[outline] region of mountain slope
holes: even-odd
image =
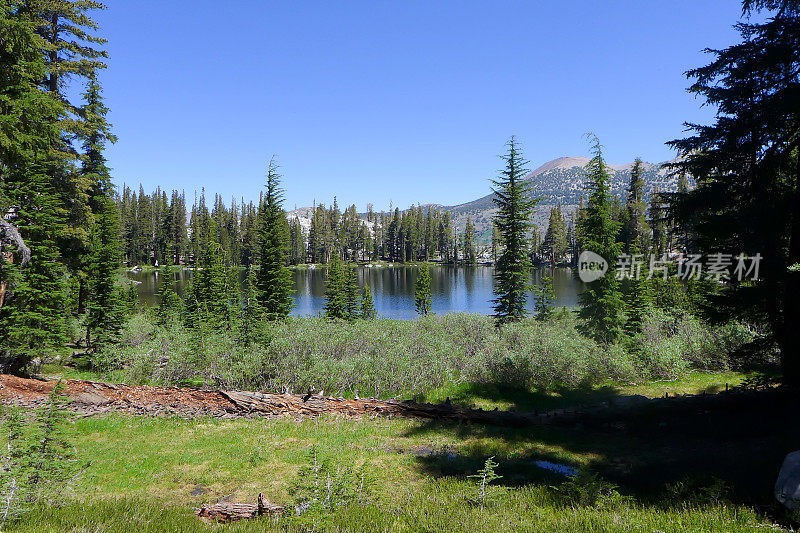
[[[587,196],[584,188],[586,177],[584,168],[590,159],[586,157],[561,157],[543,164],[528,174],[524,179],[531,183],[532,196],[541,199],[534,211],[533,222],[542,234],[546,230],[550,209],[556,205],[561,205],[563,212],[568,216],[577,209],[581,196]],[[478,234],[478,242],[485,244],[489,242],[491,237],[491,220],[495,210],[492,200],[493,194],[489,194],[475,200],[462,204],[450,206],[431,205],[436,208],[450,212],[459,231],[463,231],[467,218],[471,218]],[[663,164],[644,163],[645,198],[647,201],[654,190],[673,191],[677,190],[677,177],[671,175],[663,168]],[[611,193],[623,199],[630,180],[630,170],[633,163],[621,165],[609,165]],[[291,217],[297,216],[302,224],[307,227],[310,223],[311,208],[301,208],[287,213]]]
[[[534,212],[534,223],[542,233],[546,230],[550,207],[561,204],[563,212],[568,215],[576,210],[582,196],[586,196],[585,188],[586,174],[583,167],[590,161],[585,157],[562,157],[543,164],[523,178],[531,184],[532,197],[541,199]],[[487,243],[491,235],[491,219],[495,210],[492,200],[493,194],[488,195],[464,204],[442,207],[453,215],[456,226],[463,230],[467,217],[472,218],[479,236],[479,242]],[[645,198],[647,201],[654,190],[673,191],[677,189],[677,177],[671,175],[663,168],[663,164],[644,163]],[[630,170],[633,163],[621,165],[609,165],[610,183],[611,193],[623,199],[630,180]]]

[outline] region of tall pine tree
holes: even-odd
[[[523,159],[517,140],[513,135],[507,144],[508,152],[502,157],[506,164],[499,178],[491,181],[495,185],[493,201],[499,210],[493,221],[499,232],[503,249],[497,261],[494,292],[497,297],[494,301],[495,316],[499,324],[512,321],[517,321],[524,317],[530,273],[530,263],[527,245],[527,238],[532,210],[537,201],[530,199],[530,184],[522,180],[528,171],[525,167],[527,162]]]
[[[581,228],[584,248],[601,256],[611,265],[615,265],[617,257],[622,253],[622,245],[616,241],[621,224],[612,217],[613,204],[610,197],[608,179],[608,170],[603,158],[599,140],[594,137],[593,156],[586,168],[588,180],[587,186],[589,196]],[[607,274],[599,279],[587,284],[585,291],[581,294],[579,315],[583,332],[601,342],[609,343],[618,340],[622,334],[625,322],[624,307],[621,289],[611,267]]]
[[[325,286],[325,313],[328,318],[339,319],[344,319],[348,317],[347,302],[347,283],[345,270],[338,253],[333,254],[327,270],[327,276]]]
[[[728,282],[708,310],[711,315],[725,320],[733,316],[767,322],[781,350],[781,362],[785,382],[800,389],[800,300],[797,296],[800,292],[800,110],[798,92],[800,85],[800,4],[795,0],[744,0],[743,7],[746,16],[757,14],[757,22],[747,21],[736,25],[742,41],[723,50],[710,50],[713,61],[686,74],[695,81],[688,90],[703,97],[718,110],[715,123],[708,125],[687,124],[693,134],[671,143],[685,157],[672,166],[696,178],[697,187],[680,195],[671,205],[672,214],[681,222],[690,224],[699,252],[753,256],[757,253],[762,256],[758,281],[734,279]]]
[[[23,267],[16,255],[16,264],[2,264],[0,273],[7,288],[0,314],[0,362],[4,371],[17,372],[23,369],[33,358],[61,345],[64,339],[64,272],[57,244],[65,225],[66,212],[48,170],[53,146],[61,136],[60,124],[67,111],[62,102],[39,90],[37,86],[49,73],[42,51],[48,46],[36,31],[39,25],[38,14],[31,6],[16,2],[0,2],[0,26],[3,36],[0,40],[0,158],[0,216],[7,216],[18,228],[31,253],[30,263]]]
[[[288,316],[294,305],[292,297],[293,283],[291,272],[286,265],[289,245],[288,224],[285,213],[282,207],[283,192],[280,186],[280,179],[275,161],[273,158],[269,163],[265,195],[259,212],[259,232],[260,266],[257,276],[257,285],[260,304],[264,314],[270,320],[282,319]]]

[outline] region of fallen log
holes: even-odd
[[[372,398],[348,399],[321,396],[239,391],[207,390],[173,387],[136,386],[80,380],[63,380],[65,393],[72,401],[68,407],[82,416],[113,411],[127,411],[135,414],[191,417],[210,416],[222,418],[265,418],[289,416],[297,418],[315,417],[332,414],[352,417],[377,416],[458,421],[517,426],[547,423],[551,420],[538,414],[501,411],[488,411],[459,407],[448,404],[430,404],[388,399],[384,400]],[[29,379],[8,375],[0,375],[0,402],[11,403],[32,407],[41,404],[56,382]]]
[[[123,411],[139,415],[158,416],[237,418],[274,418],[278,417],[311,418],[326,415],[336,415],[354,418],[379,416],[463,422],[518,427],[552,424],[567,424],[596,419],[612,418],[623,412],[655,408],[663,401],[634,396],[613,398],[603,404],[592,404],[570,409],[557,409],[543,413],[472,409],[448,404],[434,404],[388,399],[365,398],[349,399],[310,394],[303,395],[240,391],[213,390],[173,387],[136,386],[81,380],[62,380],[65,394],[72,400],[68,408],[81,416],[89,416],[116,411]],[[0,374],[0,402],[30,407],[35,407],[44,403],[55,382]],[[687,402],[687,408],[710,407],[720,404],[730,407],[750,401],[750,395],[744,392],[736,394],[724,394],[701,396],[689,396],[668,400],[671,404],[677,401]]]
[[[259,493],[256,504],[238,503],[223,502],[212,504],[206,504],[196,511],[196,515],[201,519],[210,522],[221,522],[226,523],[246,519],[251,519],[270,514],[279,514],[284,510],[284,506],[272,504],[264,500],[263,494]]]

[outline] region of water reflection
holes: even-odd
[[[431,272],[432,308],[434,313],[459,312],[492,314],[494,268],[489,266],[462,267],[442,266],[432,266]],[[414,286],[419,267],[411,266],[359,267],[359,279],[361,286],[368,283],[372,291],[376,309],[381,316],[400,319],[411,319],[416,316],[414,305]],[[293,315],[315,315],[324,308],[324,288],[327,268],[305,268],[292,271],[296,290],[294,297],[296,306]],[[567,268],[548,269],[552,278],[556,298],[555,305],[571,307],[577,305],[578,295],[583,290],[583,283]],[[156,305],[159,276],[159,272],[128,272],[127,276],[140,283],[137,288],[141,301],[147,305]],[[193,273],[190,269],[176,272],[176,289],[180,294]],[[538,285],[542,273],[541,269],[533,269],[532,282]],[[527,308],[533,310],[535,306],[534,297],[530,294]]]

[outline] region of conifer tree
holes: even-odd
[[[529,219],[536,201],[528,199],[530,187],[523,179],[528,172],[516,139],[513,135],[507,144],[508,152],[502,157],[506,165],[499,178],[491,181],[495,185],[493,201],[498,208],[494,221],[501,237],[503,249],[495,269],[495,285],[494,292],[497,297],[494,301],[495,317],[499,324],[519,320],[525,316],[526,291],[529,285],[530,263],[527,246],[527,236],[530,225]]]
[[[343,319],[347,318],[347,314],[346,279],[343,265],[338,253],[334,253],[328,266],[327,277],[325,287],[325,313],[328,318],[337,319]]]
[[[90,175],[77,168],[78,158],[72,142],[76,138],[84,139],[88,130],[91,134],[107,128],[104,109],[100,102],[99,113],[85,115],[86,109],[72,101],[72,95],[79,93],[70,82],[89,81],[89,94],[98,87],[94,77],[98,69],[106,68],[103,59],[108,55],[102,47],[107,40],[96,35],[97,24],[91,17],[91,11],[105,9],[103,4],[89,0],[34,0],[19,9],[32,14],[36,21],[35,29],[40,39],[40,53],[46,65],[46,75],[37,80],[42,91],[61,107],[62,111],[52,125],[58,131],[48,139],[48,152],[44,162],[44,171],[50,178],[52,189],[58,197],[65,221],[57,237],[61,261],[78,281],[78,312],[84,312],[87,296],[86,258],[90,253],[90,236],[94,215],[91,204],[91,196],[94,185]]]
[[[43,500],[56,494],[76,473],[75,449],[68,440],[65,429],[66,423],[72,415],[66,407],[70,399],[64,395],[64,384],[59,380],[48,396],[46,403],[35,413],[34,430],[27,453],[31,463],[26,483],[30,492],[28,501]]]
[[[65,113],[64,104],[38,89],[37,84],[47,76],[47,66],[41,51],[48,46],[35,32],[38,22],[35,11],[3,2],[0,8],[3,35],[0,42],[0,126],[0,216],[7,216],[18,229],[31,253],[30,264],[20,267],[18,254],[15,263],[0,265],[0,275],[7,284],[7,291],[0,312],[0,364],[5,372],[19,372],[34,358],[61,344],[64,339],[64,272],[57,244],[65,223],[65,211],[47,171],[53,145],[60,134],[59,122]]]
[[[115,142],[116,138],[110,131],[110,126],[105,118],[108,110],[102,100],[101,89],[95,75],[91,74],[84,98],[86,102],[81,110],[83,146],[82,165],[80,173],[89,185],[88,201],[93,217],[90,223],[92,237],[89,244],[88,265],[80,268],[87,271],[88,290],[87,342],[93,342],[96,349],[113,341],[121,328],[123,311],[119,297],[119,292],[115,286],[116,270],[121,262],[119,237],[120,233],[120,219],[114,196],[113,186],[104,154],[106,141]]]
[[[630,175],[630,181],[627,193],[626,206],[626,220],[624,229],[625,245],[625,252],[631,254],[648,254],[648,235],[649,231],[646,218],[646,205],[644,199],[643,161],[637,157],[634,162]]]
[[[640,158],[636,158],[632,168],[626,203],[626,217],[624,231],[626,253],[631,256],[631,262],[641,262],[641,266],[622,281],[622,287],[627,317],[625,325],[625,331],[630,334],[634,334],[641,330],[641,325],[650,305],[650,293],[645,256],[648,250],[648,229],[646,217],[646,206],[643,199],[644,189],[644,181],[642,177],[642,162]]]
[[[541,271],[540,283],[534,287],[536,296],[536,313],[535,318],[540,321],[544,321],[550,319],[553,314],[553,303],[555,300],[555,295],[552,277],[548,271],[542,268]]]
[[[346,317],[351,320],[357,318],[359,314],[359,284],[357,267],[354,265],[348,265],[346,272],[345,294],[346,306]]]
[[[501,238],[497,227],[493,223],[492,227],[491,248],[491,253],[492,261],[496,262],[498,258],[498,255]],[[535,250],[535,245],[533,247]]]
[[[175,285],[175,273],[171,261],[167,261],[160,269],[159,276],[160,280],[158,292],[159,302],[157,310],[158,323],[163,326],[168,325],[177,315],[180,305],[180,299],[176,292]]]
[[[191,325],[201,327],[205,324],[209,324],[213,327],[219,329],[227,327],[228,315],[228,306],[227,275],[224,263],[224,253],[220,246],[212,236],[215,232],[215,223],[213,219],[208,219],[208,226],[204,232],[205,242],[200,244],[200,254],[195,272],[187,288],[187,296],[185,306],[188,320]]]
[[[273,158],[269,163],[267,179],[267,190],[259,214],[259,230],[260,266],[257,277],[257,283],[259,302],[266,317],[271,320],[287,318],[294,305],[292,297],[293,283],[291,272],[286,265],[289,245],[288,226],[285,213],[282,208],[283,192],[280,186],[280,179],[275,161]]]
[[[376,318],[377,314],[374,303],[371,291],[368,285],[365,285],[361,298],[360,303],[360,318],[369,320]]]
[[[689,223],[699,252],[759,255],[764,258],[759,273],[760,281],[728,282],[708,310],[710,316],[721,319],[739,317],[768,323],[780,348],[783,377],[787,384],[800,389],[800,295],[800,120],[800,108],[797,104],[800,77],[800,4],[796,0],[746,0],[741,4],[748,20],[737,25],[742,41],[721,50],[710,50],[713,61],[686,74],[695,81],[688,90],[719,110],[715,122],[709,125],[686,124],[692,135],[669,143],[684,157],[672,167],[695,178],[696,189],[682,193],[670,206],[671,215],[684,224]]]
[[[89,285],[88,315],[86,319],[87,335],[87,343],[99,350],[115,341],[122,326],[123,310],[119,291],[116,286],[116,271],[120,264],[119,233],[118,213],[114,201],[104,196],[97,200],[100,204],[92,231],[91,250],[88,273]]]
[[[244,284],[242,294],[241,315],[238,323],[239,333],[239,340],[245,346],[249,346],[256,338],[259,324],[262,317],[261,308],[257,296],[256,286],[257,282],[255,267],[248,267],[247,275]]]
[[[587,187],[589,196],[581,230],[585,248],[601,256],[612,266],[616,264],[616,258],[622,251],[622,245],[615,240],[621,224],[612,218],[612,204],[609,191],[607,168],[603,158],[599,140],[595,137],[593,141],[593,156],[586,168],[588,179]],[[601,342],[611,343],[620,338],[625,322],[624,305],[618,281],[611,267],[608,273],[599,279],[587,284],[585,291],[581,294],[579,315],[583,332]]]
[[[548,226],[542,244],[542,255],[545,256],[551,265],[556,265],[562,262],[568,250],[568,231],[565,219],[562,214],[560,204],[550,209],[550,216]]]
[[[426,266],[424,266],[419,268],[418,274],[415,285],[415,307],[418,314],[422,316],[426,316],[430,313],[432,302],[430,269]]]
[[[467,217],[464,234],[464,242],[463,247],[464,259],[464,263],[470,265],[476,264],[477,260],[477,256],[475,238],[475,228],[470,217]]]

